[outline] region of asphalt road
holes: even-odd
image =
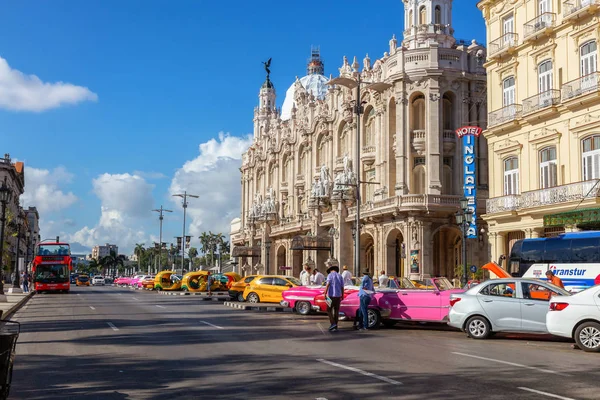
[[[204,301],[193,296],[160,296],[155,293],[110,287],[75,288],[70,295],[37,295],[12,318],[22,323],[10,399],[408,399],[600,399],[600,354],[590,354],[571,349],[570,342],[532,336],[498,335],[487,341],[469,340],[465,334],[440,326],[408,325],[374,331],[360,332],[352,330],[349,322],[341,323],[339,332],[328,333],[328,320],[322,316],[303,317],[289,313],[260,313],[230,309],[217,302]]]

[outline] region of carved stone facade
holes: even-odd
[[[275,107],[275,86],[264,83],[260,92],[260,106],[256,108],[254,120],[254,142],[243,155],[242,174],[242,208],[240,218],[232,221],[231,240],[234,246],[262,246],[262,257],[250,260],[243,257],[237,261],[249,271],[257,263],[265,264],[263,272],[299,275],[303,262],[310,258],[322,270],[330,252],[323,250],[296,251],[290,248],[293,236],[308,234],[333,237],[335,258],[352,270],[356,183],[360,181],[361,211],[360,243],[361,267],[401,276],[444,275],[453,278],[456,265],[460,265],[461,234],[454,219],[462,194],[463,178],[461,149],[454,130],[464,125],[479,125],[485,127],[486,103],[479,100],[485,97],[485,71],[477,61],[486,49],[477,43],[457,43],[451,33],[451,1],[406,1],[405,14],[416,26],[405,31],[402,43],[392,36],[388,51],[373,62],[367,55],[360,66],[355,56],[351,64],[345,56],[338,76],[370,83],[385,82],[387,89],[378,91],[377,85],[365,86],[360,100],[365,108],[358,121],[354,111],[356,91],[337,85],[326,86],[324,93],[303,86],[306,77],[296,81],[287,93],[294,101],[284,101],[294,106],[283,113]],[[484,213],[487,194],[487,144],[482,137],[477,145],[479,211]],[[488,259],[487,242],[471,240],[469,262],[478,265]],[[360,123],[360,158],[356,159],[357,123]],[[361,162],[361,175],[356,175],[356,164]],[[411,267],[411,254],[419,264]],[[422,19],[413,19],[416,11]]]

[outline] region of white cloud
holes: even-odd
[[[105,243],[114,243],[118,245],[121,253],[128,253],[137,242],[145,242],[148,236],[140,227],[140,221],[150,215],[153,204],[152,190],[154,186],[148,183],[140,176],[127,174],[112,174],[104,173],[92,181],[94,192],[101,201],[101,216],[95,227],[86,226],[68,237],[70,241],[75,242],[87,247]]]
[[[51,212],[59,211],[67,208],[73,205],[79,199],[71,192],[65,192],[63,186],[67,185],[72,182],[73,175],[67,171],[64,167],[60,166],[51,171],[46,169],[41,169],[25,166],[25,190],[22,199],[26,207],[31,206],[36,206],[41,215],[44,216]]]
[[[194,159],[185,163],[176,173],[172,181],[170,189],[171,194],[182,193],[185,189],[188,193],[199,195],[198,199],[188,199],[188,214],[191,218],[190,234],[197,236],[203,231],[220,232],[228,236],[231,220],[240,214],[241,187],[239,169],[241,165],[242,154],[252,144],[252,137],[249,135],[245,137],[236,137],[220,132],[217,139],[213,138],[207,142],[199,145],[199,155]],[[182,199],[174,198],[174,203],[180,206]]]
[[[85,101],[97,101],[98,96],[86,87],[78,86],[68,83],[60,82],[50,83],[41,81],[36,75],[27,75],[17,70],[11,68],[6,60],[0,57],[0,108],[15,111],[28,111],[39,112],[59,107],[68,104],[75,104]]]
[[[137,171],[138,170],[134,171],[134,175],[135,175],[139,176],[145,179],[163,179],[168,177],[163,173],[150,171],[151,172]]]

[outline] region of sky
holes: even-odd
[[[38,207],[42,240],[59,235],[70,242],[74,253],[87,253],[95,244],[118,244],[121,253],[129,255],[137,242],[149,246],[159,238],[159,214],[151,211],[162,206],[174,212],[164,214],[163,241],[170,243],[183,233],[183,211],[180,199],[171,195],[185,191],[201,197],[189,200],[186,234],[192,235],[192,246],[199,246],[199,234],[210,231],[228,234],[231,220],[240,215],[240,177],[241,155],[251,142],[253,112],[265,75],[262,63],[272,57],[271,78],[276,87],[278,107],[283,103],[286,90],[298,77],[304,76],[311,46],[320,46],[326,76],[336,76],[344,56],[362,58],[368,53],[372,61],[383,56],[394,33],[400,42],[404,31],[402,0],[382,0],[369,6],[356,0],[329,0],[322,2],[259,0],[248,1],[164,0],[61,0],[45,1],[24,0],[4,3],[0,7],[0,152],[25,163],[25,192],[20,201],[24,207]],[[485,43],[485,24],[474,0],[454,0],[453,17],[455,37]]]

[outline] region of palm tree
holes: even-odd
[[[210,242],[211,260],[211,264],[214,268],[214,254],[220,246],[224,238],[224,236],[222,233],[218,233],[214,234],[210,231],[209,230],[209,235],[211,239]]]
[[[190,259],[194,259],[198,254],[198,250],[194,247],[190,247],[188,251],[188,255]]]
[[[206,257],[207,252],[210,251],[210,241],[211,237],[206,232],[202,232],[201,236],[200,237],[201,248],[200,249],[201,251],[204,255]]]
[[[102,265],[101,264],[97,259],[93,258],[94,259],[91,259],[88,265],[88,269],[93,272],[95,273],[102,269]]]
[[[135,256],[136,254],[138,266],[138,271],[140,271],[140,265],[141,259],[145,251],[144,245],[142,244],[136,244],[134,251]]]
[[[124,255],[118,255],[113,251],[111,251],[109,255],[102,258],[102,264],[109,269],[109,272],[112,266],[113,270],[113,275],[115,275],[117,266],[121,266],[123,267],[126,260],[126,259]]]

